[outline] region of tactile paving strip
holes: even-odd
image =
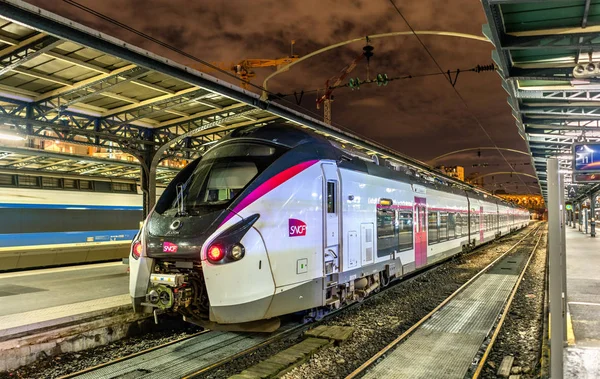
[[[493,326],[496,319],[518,278],[516,275],[484,274],[476,280],[427,321],[412,335],[365,375],[364,378],[456,378],[463,379],[482,343]]]

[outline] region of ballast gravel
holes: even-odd
[[[431,270],[395,285],[387,291],[365,300],[361,303],[326,320],[325,325],[351,326],[355,328],[353,335],[341,345],[328,347],[318,352],[307,361],[293,369],[282,377],[286,379],[331,378],[344,378],[350,373],[422,318],[474,275],[523,237],[532,228],[528,228],[513,235],[487,245],[468,255],[456,258]],[[252,353],[234,360],[203,376],[210,379],[225,378],[238,373],[255,364],[298,342],[299,338],[295,337],[270,344]]]
[[[66,353],[51,357],[42,358],[31,364],[12,371],[0,373],[0,379],[13,379],[17,378],[46,379],[56,378],[107,362],[185,337],[200,331],[200,327],[177,320],[168,320],[161,325],[152,328],[150,332],[116,341],[107,345],[73,353]]]

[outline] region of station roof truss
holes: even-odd
[[[600,141],[600,78],[576,79],[572,72],[577,64],[600,61],[600,0],[559,1],[551,0],[481,0],[488,23],[483,26],[483,32],[492,42],[496,48],[492,55],[503,81],[503,87],[509,95],[508,101],[520,135],[527,141],[532,163],[535,168],[542,195],[547,198],[547,183],[546,160],[551,157],[558,157],[560,170],[565,174],[565,184],[572,183],[573,143],[585,141],[592,142]],[[588,184],[578,186],[579,194],[599,191],[599,186]]]
[[[457,180],[435,172],[427,165],[350,132],[325,124],[298,111],[269,100],[261,100],[259,95],[167,59],[19,0],[0,0],[0,125],[13,127],[20,134],[42,139],[65,141],[71,143],[123,151],[139,159],[140,165],[133,167],[134,163],[100,162],[107,165],[91,173],[99,175],[134,175],[133,171],[141,166],[151,173],[150,164],[155,165],[154,156],[187,159],[196,158],[233,129],[248,125],[262,125],[273,122],[287,122],[311,129],[349,150],[354,150],[367,157],[376,157],[398,167],[404,167],[419,176],[450,185],[478,189]],[[54,153],[22,148],[18,151],[0,150],[0,168],[45,170],[50,171],[87,170],[69,157]],[[157,182],[171,180],[173,170],[157,166]]]
[[[27,148],[0,146],[0,173],[5,174],[38,175],[43,175],[57,177],[83,177],[104,178],[112,180],[123,180],[139,182],[141,166],[137,160],[131,161],[85,156]],[[180,170],[176,168],[159,166],[157,170],[157,184],[164,186],[170,182]]]

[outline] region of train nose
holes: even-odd
[[[242,323],[262,319],[266,313],[274,293],[275,287],[267,252],[266,247],[261,235],[256,228],[248,226],[245,230],[241,238],[234,233],[223,232],[222,239],[216,239],[208,244],[206,253],[207,259],[203,261],[203,271],[211,307],[210,320],[223,324]],[[216,262],[211,259],[209,250],[211,246],[220,243],[225,247],[230,246],[226,254],[232,254]],[[233,243],[227,243],[230,236]],[[239,245],[239,252],[234,248]],[[244,220],[250,220],[250,216]],[[232,257],[238,256],[237,260]]]

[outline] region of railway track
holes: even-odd
[[[74,373],[61,377],[61,379],[74,378],[88,379],[109,377],[114,378],[193,378],[200,377],[238,358],[251,353],[262,347],[283,339],[298,336],[305,331],[334,316],[360,305],[360,303],[354,303],[329,313],[321,320],[311,323],[298,323],[290,322],[286,323],[276,332],[268,335],[263,333],[245,333],[212,331],[208,330],[174,341]],[[375,298],[383,294],[397,284],[415,279],[427,272],[435,270],[447,263],[452,257],[434,264],[428,269],[409,275],[402,279],[374,294],[369,298]],[[497,241],[514,238],[519,235],[511,234]],[[530,232],[510,248],[513,248],[533,232]],[[480,251],[481,247],[464,255],[474,254]]]
[[[479,377],[508,312],[514,296],[543,235],[543,225],[540,225],[465,283],[429,313],[351,373],[345,379],[351,379],[360,377],[369,378],[387,377],[393,371],[395,377],[426,378],[441,374],[447,378]],[[474,299],[467,296],[459,297],[472,289],[473,295],[484,293],[485,287],[497,286],[497,292],[510,291],[508,298],[501,301],[500,307],[478,308],[488,315],[476,315],[470,319],[465,314],[477,308],[470,305],[461,310],[460,306]],[[483,331],[480,343],[469,349],[455,344],[457,338],[448,338],[444,333],[450,330],[455,335],[464,334],[463,343],[468,344],[467,340],[477,339],[473,330]],[[403,346],[418,358],[413,360],[403,359]],[[513,285],[507,278],[518,269]],[[498,298],[492,296],[484,302],[499,302]],[[484,324],[486,317],[494,322],[488,327]],[[460,353],[466,357],[462,365],[458,361]],[[420,350],[429,350],[429,354],[419,357]],[[460,304],[452,304],[453,299]],[[491,274],[500,274],[495,278]],[[487,273],[489,278],[483,278]],[[414,340],[408,340],[414,336]]]

